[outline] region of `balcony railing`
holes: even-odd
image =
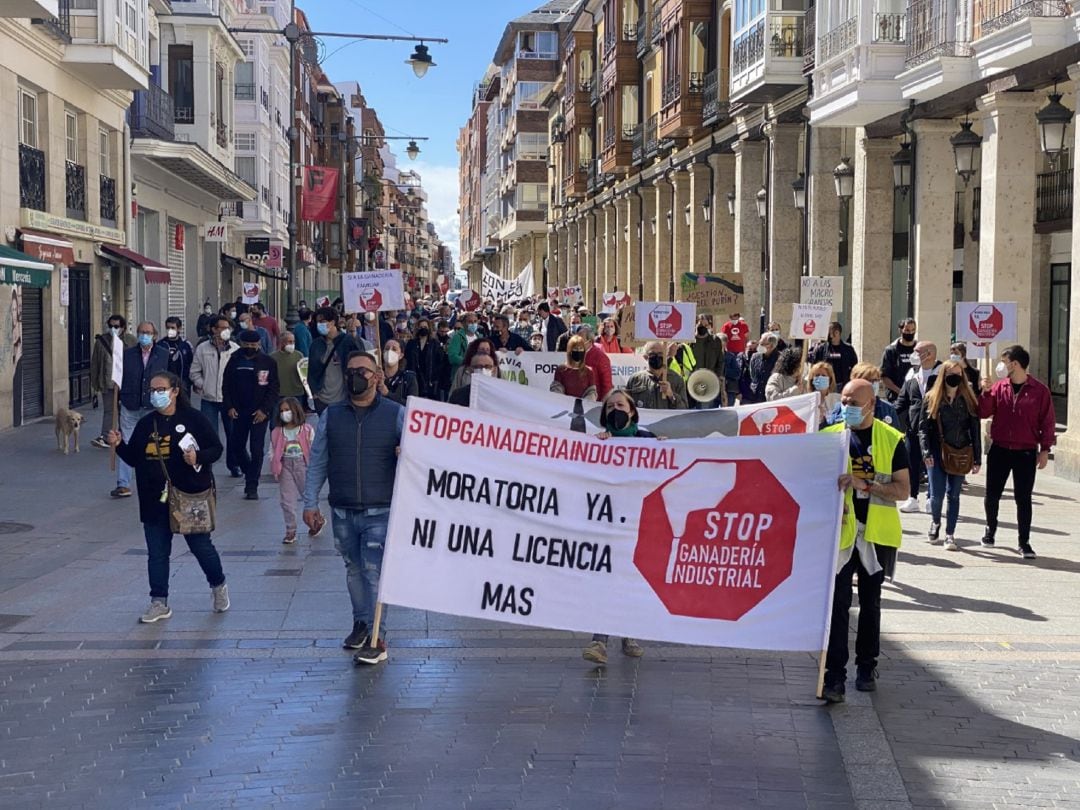
[[[30,23],[40,26],[52,36],[65,44],[72,42],[70,12],[73,0],[58,0],[58,12],[56,17],[40,18],[32,18]]]
[[[86,174],[85,167],[66,160],[65,167],[66,214],[69,218],[86,220]]]
[[[616,137],[616,128],[613,126],[609,126],[605,128],[602,142],[604,151],[607,151],[615,147]]]
[[[623,24],[622,37],[623,41],[632,42],[637,40],[637,24]]]
[[[656,3],[653,8],[651,14],[650,27],[651,41],[656,44],[663,38],[662,21],[662,4]]]
[[[216,123],[216,141],[218,145],[223,148],[227,148],[229,145],[229,138],[228,127],[226,123],[219,120]]]
[[[594,73],[590,81],[590,103],[594,106],[599,103],[601,94],[600,91],[600,81],[598,73]]]
[[[897,43],[905,43],[907,35],[906,14],[902,13],[875,13],[874,42]]]
[[[44,152],[28,145],[19,143],[19,163],[20,207],[44,211],[46,210],[46,164]]]
[[[1003,28],[1021,19],[1033,17],[1064,17],[1070,15],[1069,3],[1062,0],[976,0],[976,19],[979,20],[977,36],[981,36]]]
[[[644,128],[644,147],[645,157],[648,158],[655,156],[658,148],[658,116],[655,114],[646,120]]]
[[[727,114],[729,107],[729,101],[720,99],[721,87],[727,88],[727,69],[718,69],[704,75],[702,96],[703,94],[702,118],[703,124],[708,126],[714,124]]]
[[[816,60],[823,64],[856,46],[858,37],[858,16],[854,15],[823,35],[819,36],[816,49]]]
[[[705,83],[705,78],[706,74],[699,72],[691,72],[689,76],[687,91],[689,95],[700,95],[704,93]]]
[[[639,59],[646,54],[650,46],[651,39],[648,35],[648,26],[649,16],[643,13],[639,17],[636,24],[636,40],[637,44],[636,51],[636,55]]]
[[[102,223],[106,223],[115,226],[117,219],[117,213],[118,209],[116,191],[116,179],[104,175],[100,175],[99,185],[100,193],[100,199],[99,212]]]
[[[621,140],[624,142],[629,142],[633,143],[637,135],[639,128],[638,124],[623,124],[621,128]]]
[[[597,184],[597,168],[595,160],[590,160],[587,172],[587,191],[594,191]]]
[[[236,83],[234,86],[234,96],[237,101],[255,101],[256,85],[253,83]]]
[[[675,74],[663,83],[662,89],[661,108],[664,109],[678,102],[681,98],[681,78],[679,74]]]
[[[644,132],[642,126],[637,125],[634,130],[632,145],[632,161],[634,165],[638,165],[643,161],[645,156],[644,145]]]
[[[938,0],[909,0],[907,19],[908,32],[907,41],[908,46],[906,64],[912,67],[942,56],[971,56],[970,42],[958,36],[955,13],[950,13],[945,4]]]
[[[764,59],[765,50],[765,20],[761,19],[748,30],[739,36],[734,43],[732,59],[732,69],[735,76],[743,73]]]
[[[802,57],[804,41],[803,18],[795,18],[787,17],[778,14],[770,20],[770,48],[773,56],[785,58]]]
[[[809,75],[813,70],[815,65],[816,51],[816,15],[815,4],[811,3],[805,14],[804,31],[805,47],[804,52],[803,71],[804,75]]]
[[[605,35],[603,43],[604,51],[604,59],[610,59],[616,43],[616,30],[605,31]]]
[[[1036,222],[1052,222],[1060,220],[1071,220],[1072,214],[1073,170],[1069,169],[1054,171],[1037,174],[1036,201]]]

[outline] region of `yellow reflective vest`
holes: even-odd
[[[868,506],[865,539],[869,542],[880,545],[899,548],[902,540],[902,527],[896,503],[871,496]],[[904,438],[902,433],[876,418],[872,423],[871,452],[876,482],[886,484],[892,481],[892,461],[897,446]],[[846,548],[854,544],[857,530],[854,508],[854,492],[850,489],[845,492],[845,510],[842,520],[840,547]],[[842,432],[845,427],[842,423],[825,428],[822,432]],[[848,473],[853,472],[849,450],[848,463]]]
[[[697,367],[696,359],[692,347],[688,344],[684,343],[679,346],[674,353],[668,367],[671,372],[677,374],[685,380]],[[682,358],[680,363],[679,357]]]

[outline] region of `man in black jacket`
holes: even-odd
[[[236,460],[245,476],[245,499],[258,500],[258,485],[262,468],[269,417],[273,414],[278,401],[279,387],[276,361],[261,351],[259,333],[253,330],[244,330],[239,335],[241,350],[230,357],[223,376],[223,407],[234,426],[228,438],[230,456]]]
[[[552,314],[549,302],[543,301],[537,307],[537,312],[546,325],[545,330],[545,343],[547,351],[552,352],[557,350],[557,343],[560,336],[567,331],[567,327],[561,318]]]
[[[354,337],[338,329],[338,313],[331,306],[318,309],[315,315],[316,334],[310,347],[308,381],[315,398],[316,411],[321,414],[329,405],[346,399],[346,391],[344,383],[344,373],[347,357],[354,351],[358,351],[360,347]]]
[[[858,363],[857,353],[851,345],[843,341],[842,336],[843,327],[839,321],[830,323],[829,329],[828,340],[815,348],[810,357],[811,363],[826,362],[832,367],[836,381],[836,389],[841,390],[849,381],[852,368]]]
[[[918,512],[920,482],[924,469],[919,437],[920,420],[923,398],[933,385],[936,378],[935,369],[942,364],[937,359],[937,346],[930,341],[921,341],[915,347],[910,357],[918,360],[918,365],[911,368],[896,400],[896,408],[901,426],[905,433],[905,441],[907,446],[910,478],[910,497],[899,506],[901,512]],[[927,512],[930,506],[928,491]]]
[[[179,377],[183,386],[185,395],[190,396],[191,390],[190,370],[193,358],[193,349],[191,345],[182,335],[183,326],[180,318],[174,316],[166,319],[165,326],[165,336],[158,342],[167,348],[169,352],[169,363],[168,370]]]
[[[529,344],[519,335],[510,331],[510,322],[508,316],[504,314],[494,315],[493,322],[494,329],[490,338],[495,345],[497,350],[507,350],[519,354],[525,351],[531,351]]]
[[[123,356],[123,372],[119,398],[120,402],[119,427],[124,441],[128,441],[139,420],[151,411],[149,386],[152,376],[167,370],[169,353],[166,347],[156,341],[157,335],[156,326],[151,322],[142,322],[137,327],[137,344],[125,350]],[[113,498],[131,497],[130,486],[132,468],[120,459],[117,464],[117,486],[110,494]]]
[[[882,372],[882,386],[889,401],[895,403],[910,369],[909,359],[916,346],[916,338],[917,324],[913,318],[907,318],[900,321],[898,325],[900,336],[885,348],[880,365]]]

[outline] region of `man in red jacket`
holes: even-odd
[[[1025,559],[1034,559],[1036,555],[1030,544],[1030,530],[1032,518],[1032,495],[1037,469],[1044,469],[1048,461],[1050,449],[1055,441],[1055,415],[1048,387],[1028,374],[1029,354],[1022,346],[1014,345],[1005,349],[996,368],[997,382],[993,383],[986,377],[982,380],[979,410],[980,418],[991,418],[991,446],[987,456],[987,479],[984,503],[986,523],[982,546],[994,546],[999,504],[1006,483],[1011,473],[1017,513],[1019,551]]]
[[[602,402],[613,387],[611,362],[606,352],[600,344],[595,342],[595,331],[591,324],[582,322],[577,333],[586,340],[590,347],[586,354],[585,364],[593,368],[596,378],[597,401]]]

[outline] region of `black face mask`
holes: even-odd
[[[616,431],[624,429],[629,424],[630,416],[627,412],[619,410],[610,410],[606,416],[606,427],[612,430]]]
[[[950,374],[945,377],[945,382],[947,386],[954,387],[959,387],[963,380],[963,378],[960,374]]]
[[[447,334],[439,334],[438,337],[440,343],[447,343],[449,339],[450,336]]]
[[[657,370],[663,368],[663,356],[654,354],[648,357],[648,364],[651,369]]]
[[[708,331],[707,327],[699,326],[697,329],[697,336],[703,337],[707,335]]]
[[[430,329],[426,327],[420,327],[416,333],[418,337],[423,338],[428,337],[430,333]]]
[[[569,354],[571,361],[576,362],[580,362],[584,360],[585,356],[585,352],[581,351],[574,351]]]
[[[346,383],[350,395],[358,397],[362,396],[367,390],[369,386],[369,380],[364,374],[357,371],[350,371],[346,373]]]
[[[249,358],[254,358],[258,353],[260,349],[254,348],[245,347],[244,352],[245,356]]]
[[[906,344],[915,343],[915,334],[909,335],[905,333],[902,333],[901,337],[903,342]]]

